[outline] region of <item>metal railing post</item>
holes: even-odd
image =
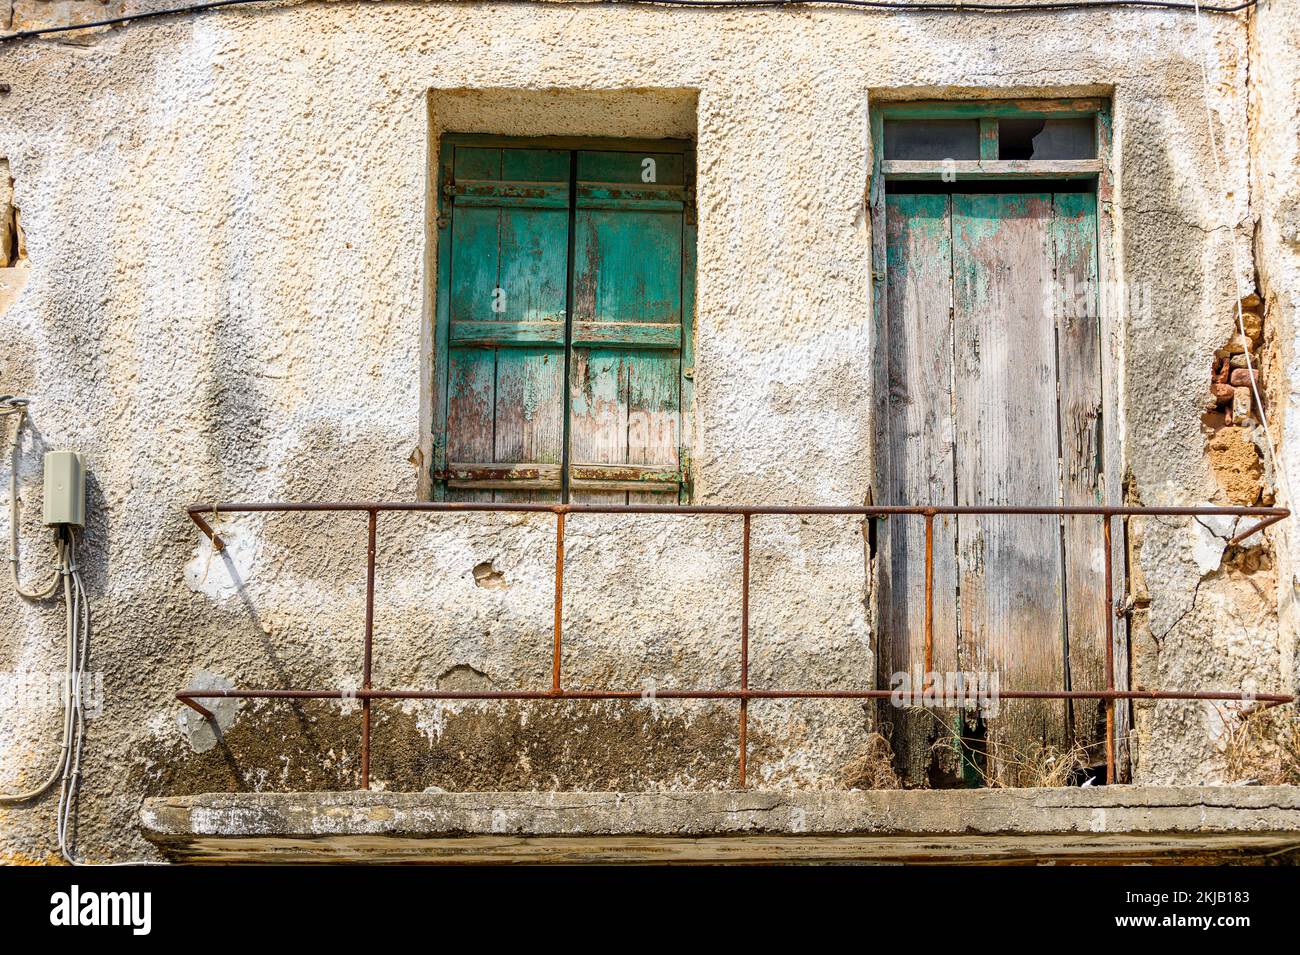
[[[552,660],[552,692],[557,694],[561,692],[562,627],[563,607],[563,584],[565,560],[564,553],[564,541],[566,514],[563,509],[556,509],[555,583]]]
[[[1113,693],[1116,688],[1114,649],[1114,612],[1112,538],[1112,515],[1108,513],[1102,516],[1103,523],[1105,591],[1105,630],[1106,646],[1105,650],[1107,691]],[[1114,784],[1116,780],[1115,735],[1115,708],[1118,701],[1112,696],[1106,703],[1106,733],[1107,785]]]
[[[363,689],[368,693],[372,688],[372,668],[377,521],[377,511],[373,508],[368,511],[367,571],[363,663]],[[362,789],[370,790],[371,734],[371,698],[366,694],[362,701],[362,729],[361,762]]]
[[[746,512],[743,516],[742,552],[741,660],[740,664],[740,684],[742,693],[747,693],[749,688],[749,610],[751,553],[751,515]],[[747,767],[747,747],[748,697],[741,695],[739,707],[739,785],[742,789],[746,787]]]
[[[934,533],[934,510],[926,510],[924,517],[925,529],[924,598],[924,665],[923,690],[929,690],[933,671],[934,583],[934,564],[933,555]]]

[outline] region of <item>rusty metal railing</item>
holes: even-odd
[[[1287,509],[1274,507],[992,506],[713,506],[415,502],[278,503],[210,504],[189,506],[187,514],[219,552],[226,546],[207,518],[224,513],[287,512],[364,512],[368,514],[366,588],[362,684],[361,689],[184,689],[175,698],[211,721],[214,714],[196,700],[230,698],[287,699],[359,699],[361,703],[361,784],[370,789],[371,726],[373,701],[406,699],[496,701],[639,700],[643,694],[640,690],[568,689],[563,686],[561,664],[563,643],[564,541],[566,518],[572,514],[656,514],[680,516],[728,515],[742,518],[742,570],[739,687],[734,689],[656,690],[657,699],[738,700],[738,784],[746,787],[749,701],[763,699],[885,699],[895,694],[893,689],[754,689],[749,684],[750,553],[752,517],[766,515],[834,515],[884,519],[921,517],[925,525],[925,585],[924,640],[925,673],[930,674],[933,665],[934,597],[933,525],[936,515],[1098,516],[1102,522],[1106,603],[1106,690],[998,690],[1000,699],[1093,699],[1106,701],[1106,734],[1107,782],[1115,781],[1115,706],[1122,700],[1243,700],[1270,705],[1293,702],[1293,695],[1211,691],[1117,689],[1114,650],[1116,609],[1113,588],[1112,522],[1117,518],[1153,516],[1229,516],[1259,519],[1228,542],[1235,545],[1291,514]],[[543,690],[469,691],[373,688],[372,683],[376,551],[378,514],[393,511],[432,512],[541,512],[555,515],[555,558],[551,687]]]

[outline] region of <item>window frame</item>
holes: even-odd
[[[430,417],[431,453],[426,472],[431,500],[447,500],[447,422],[449,407],[449,374],[452,246],[451,237],[455,147],[543,149],[576,152],[586,150],[639,153],[674,153],[683,156],[685,202],[683,212],[680,364],[679,369],[679,476],[676,503],[690,504],[694,491],[694,462],[692,454],[695,413],[694,376],[695,372],[697,219],[695,207],[695,144],[691,140],[671,138],[659,139],[609,137],[531,136],[446,132],[437,139],[437,177],[432,230],[437,250],[432,265],[434,279],[431,381],[432,412]],[[566,503],[570,475],[563,472],[590,467],[570,460],[568,448],[571,414],[568,394],[572,384],[565,372],[564,460],[561,465],[562,487],[557,503]],[[571,293],[566,296],[566,354],[572,350],[573,303]],[[610,482],[625,485],[620,490],[636,490],[636,480]],[[528,490],[527,481],[510,481],[511,489]],[[481,483],[482,490],[495,489],[497,481]],[[636,467],[622,468],[628,478]],[[666,504],[673,497],[669,492],[663,494]],[[575,264],[568,262],[566,268],[570,274]]]
[[[942,180],[943,176],[955,174],[960,179],[1099,179],[1108,172],[1106,157],[1110,147],[1111,132],[1108,105],[1103,98],[1061,100],[975,101],[931,101],[884,103],[872,110],[873,181]],[[1094,118],[1095,158],[1076,160],[998,160],[999,136],[998,119],[1010,119],[1067,119]],[[980,158],[975,160],[890,160],[884,158],[884,121],[908,119],[965,119],[978,121]]]

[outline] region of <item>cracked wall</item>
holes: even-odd
[[[0,314],[19,296],[30,273],[25,234],[23,230],[21,212],[16,200],[15,187],[8,160],[0,157]]]
[[[1269,432],[1281,453],[1281,473],[1277,478],[1288,501],[1300,475],[1296,449],[1300,433],[1297,355],[1300,330],[1300,94],[1295,79],[1300,71],[1300,5],[1293,0],[1265,0],[1251,20],[1249,35],[1250,94],[1249,111],[1252,152],[1252,199],[1254,207],[1255,282],[1266,303],[1265,324],[1268,331],[1262,389],[1270,417]],[[1275,539],[1281,683],[1295,691],[1300,665],[1300,541],[1292,521],[1279,525]],[[1294,706],[1276,721],[1284,733],[1289,719],[1293,746],[1297,719]],[[1289,776],[1295,779],[1294,761]]]
[[[421,492],[429,322],[428,170],[438,129],[478,123],[478,131],[696,137],[698,148],[697,498],[703,503],[863,503],[870,492],[870,225],[863,202],[869,167],[869,90],[919,96],[1113,95],[1116,145],[1115,252],[1127,280],[1149,289],[1151,308],[1125,315],[1121,421],[1133,493],[1145,503],[1202,503],[1215,497],[1199,419],[1208,357],[1227,339],[1234,293],[1215,203],[1192,18],[1136,9],[1051,16],[893,17],[830,11],[678,11],[621,8],[335,3],[163,20],[64,42],[23,43],[3,51],[0,151],[10,162],[33,262],[27,287],[0,316],[0,380],[34,399],[21,479],[29,552],[46,546],[34,524],[42,447],[73,447],[88,454],[91,494],[82,562],[97,620],[91,668],[104,674],[105,712],[89,725],[79,844],[90,859],[129,858],[146,850],[132,823],[146,793],[355,786],[357,704],[236,704],[221,741],[204,739],[172,695],[194,678],[250,685],[343,685],[359,676],[364,518],[313,514],[222,519],[230,551],[214,555],[182,514],[199,500],[417,499]],[[724,788],[732,784],[735,706],[647,700],[628,705],[395,704],[379,710],[375,783],[383,788]],[[552,523],[542,517],[383,516],[378,577],[376,684],[548,685]],[[566,680],[641,690],[736,682],[739,521],[573,517],[567,530]],[[759,518],[754,521],[753,685],[856,687],[873,671],[861,526],[839,518]],[[1277,671],[1272,561],[1251,572],[1204,571],[1217,529],[1154,528],[1135,550],[1162,650],[1137,662],[1162,678],[1203,683]],[[763,702],[751,708],[751,778],[763,787],[832,787],[871,729],[855,703]],[[1236,18],[1210,18],[1211,106],[1233,198],[1232,233],[1251,262],[1245,28]],[[1214,754],[1184,741],[1210,724],[1201,707],[1141,723],[1139,778],[1194,782],[1217,771]],[[58,609],[0,601],[0,671],[52,665]],[[10,788],[50,757],[55,713],[8,710],[0,714],[0,786]],[[0,853],[41,859],[53,844],[53,803],[0,810]]]

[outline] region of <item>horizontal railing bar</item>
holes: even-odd
[[[416,699],[473,701],[532,700],[733,699],[891,699],[899,692],[894,690],[659,690],[651,694],[641,690],[484,691],[388,690],[379,689],[335,690],[273,689],[258,690],[224,689],[183,690],[175,695],[178,700],[237,698],[289,699]],[[1143,690],[1081,690],[1059,691],[1044,690],[1000,691],[986,695],[990,699],[1210,700],[1285,703],[1295,700],[1292,695],[1219,691]],[[939,689],[930,694],[901,694],[906,698],[919,698],[930,695],[940,699],[946,698],[943,690]]]
[[[744,517],[744,618],[748,620],[749,517],[756,515],[837,515],[879,519],[894,516],[924,516],[926,520],[927,627],[926,666],[930,665],[929,631],[930,533],[935,515],[1038,516],[1094,515],[1104,517],[1107,606],[1112,605],[1110,557],[1111,518],[1119,517],[1168,516],[1223,516],[1260,518],[1252,526],[1237,533],[1228,543],[1235,545],[1292,513],[1287,508],[1226,505],[1182,506],[1028,505],[879,505],[873,506],[789,505],[567,504],[472,502],[339,501],[335,502],[268,502],[195,504],[186,513],[219,552],[226,545],[208,519],[222,513],[365,512],[369,518],[364,685],[357,689],[186,689],[174,696],[209,721],[216,715],[196,701],[227,698],[361,700],[363,711],[361,762],[362,788],[369,788],[371,702],[375,700],[515,701],[648,700],[738,700],[740,705],[740,783],[743,788],[746,776],[746,718],[748,701],[758,699],[891,699],[901,703],[961,707],[994,700],[1107,700],[1107,782],[1115,779],[1113,712],[1115,700],[1238,701],[1269,706],[1294,702],[1292,695],[1218,691],[1122,690],[1115,688],[1111,657],[1112,618],[1107,614],[1107,690],[997,690],[965,685],[933,689],[929,676],[921,691],[905,693],[897,689],[760,690],[747,686],[747,626],[742,628],[742,672],[740,689],[710,690],[565,690],[560,680],[564,523],[567,514],[650,514],[686,516],[724,515]],[[376,520],[379,512],[523,512],[555,515],[557,523],[552,682],[551,690],[459,691],[376,689],[369,686]]]
[[[860,516],[921,515],[991,515],[1208,516],[1250,516],[1284,518],[1291,515],[1289,509],[1273,507],[1221,506],[1123,506],[905,505],[848,506],[746,505],[662,505],[570,504],[420,501],[416,502],[285,502],[197,504],[186,509],[192,517],[218,513],[355,511],[472,512],[602,513],[637,513],[693,515],[833,515]]]

